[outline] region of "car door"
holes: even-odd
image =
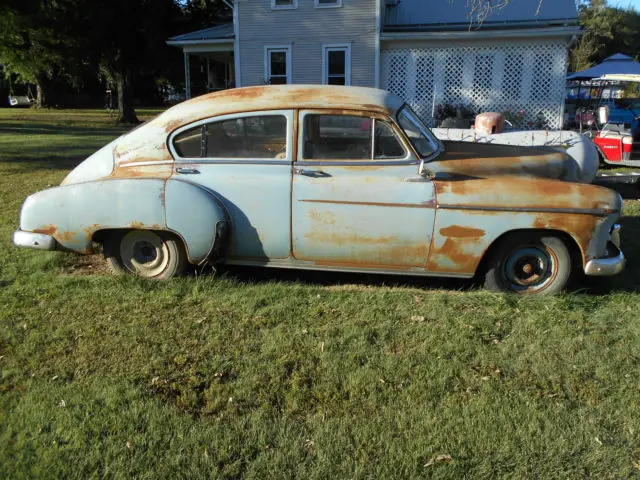
[[[169,139],[169,146],[175,159],[175,177],[200,185],[212,191],[224,204],[231,217],[233,230],[228,255],[230,260],[239,259],[269,259],[288,258],[290,251],[290,226],[293,111],[289,110],[253,112],[221,116],[197,122],[177,130]],[[185,205],[184,213],[189,216],[189,206]]]
[[[419,162],[396,125],[384,116],[354,111],[301,110],[299,114],[298,131],[298,158],[294,165],[292,200],[292,253],[297,260],[312,261],[316,265],[356,270],[361,268],[425,270],[427,261],[435,214],[435,195],[433,183],[427,178],[418,175]]]

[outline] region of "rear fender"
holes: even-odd
[[[60,186],[39,192],[27,198],[21,212],[21,230],[51,235],[63,249],[85,254],[93,253],[93,237],[99,231],[117,229],[143,229],[173,232],[183,239],[190,263],[201,263],[208,260],[217,260],[224,256],[230,229],[228,215],[213,193],[196,185],[178,180],[146,179],[113,179]]]
[[[155,179],[145,180],[124,179],[120,180],[107,180],[65,185],[36,193],[28,197],[22,207],[20,225],[22,230],[52,235],[62,248],[80,253],[93,253],[92,239],[95,232],[107,229],[118,229],[141,228],[160,230],[166,229],[164,206],[164,181]]]
[[[220,201],[213,192],[200,186],[178,179],[168,179],[166,186],[165,199],[167,227],[171,230],[179,233],[186,245],[189,258],[192,263],[214,262],[224,258],[229,242],[231,227],[228,214]]]

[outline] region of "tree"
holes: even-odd
[[[166,40],[172,32],[172,25],[181,14],[179,7],[171,0],[80,0],[85,11],[90,28],[87,34],[92,56],[99,65],[100,71],[109,82],[116,85],[118,96],[119,122],[132,123],[138,122],[133,103],[134,87],[134,79],[142,73],[157,75],[166,68],[167,58],[177,58],[177,52],[166,45]]]
[[[606,0],[590,0],[579,5],[579,21],[584,30],[582,35],[570,52],[570,71],[578,71],[588,68],[610,56],[616,53],[624,53],[636,57],[640,51],[640,14],[632,9],[622,9],[610,6]]]
[[[6,0],[0,8],[0,58],[8,73],[18,74],[22,80],[36,83],[38,90],[38,104],[48,106],[48,88],[53,78],[79,84],[86,75],[101,76],[117,87],[119,111],[118,122],[137,123],[137,118],[133,103],[135,78],[140,75],[158,75],[167,70],[167,58],[178,60],[178,52],[165,44],[166,40],[173,32],[172,27],[182,17],[182,12],[174,0]],[[171,64],[175,69],[176,61]]]
[[[69,61],[73,57],[77,44],[70,30],[73,23],[72,15],[65,15],[66,10],[72,2],[68,0],[59,0],[55,2],[41,2],[34,0],[7,0],[0,8],[0,57],[7,73],[16,75],[23,81],[35,83],[37,87],[37,106],[48,106],[49,98],[49,87],[54,76],[73,76],[74,62]]]
[[[182,30],[185,31],[207,28],[222,22],[231,22],[232,10],[223,0],[177,0],[183,12],[181,24]],[[230,0],[226,3],[232,4],[234,0]]]

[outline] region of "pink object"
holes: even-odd
[[[501,113],[495,112],[485,112],[477,115],[475,119],[475,128],[476,132],[490,134],[503,132],[505,123],[505,118]]]

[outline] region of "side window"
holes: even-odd
[[[340,159],[366,160],[372,158],[371,149],[371,119],[366,117],[342,115],[319,115],[309,114],[304,117],[304,136],[303,159],[321,159],[325,160]]]
[[[407,153],[389,123],[376,119],[375,122],[374,159],[383,159],[404,158]]]
[[[279,115],[270,115],[268,116],[258,116],[246,117],[215,122],[206,125],[206,141],[205,158],[240,158],[263,159],[286,159],[286,134],[287,130],[286,117]]]
[[[286,159],[287,119],[282,115],[264,115],[229,119],[211,122],[185,131],[176,136],[173,142],[175,150],[180,157],[187,158],[201,157],[210,158],[237,159]]]
[[[202,126],[197,126],[181,133],[174,138],[173,143],[175,149],[179,157],[186,158],[197,158],[201,156],[202,148]]]
[[[308,160],[365,160],[397,158],[404,158],[406,152],[390,125],[386,122],[361,116],[349,115],[334,115],[308,114],[304,116],[303,137],[303,159]],[[372,132],[376,133],[372,140]]]

